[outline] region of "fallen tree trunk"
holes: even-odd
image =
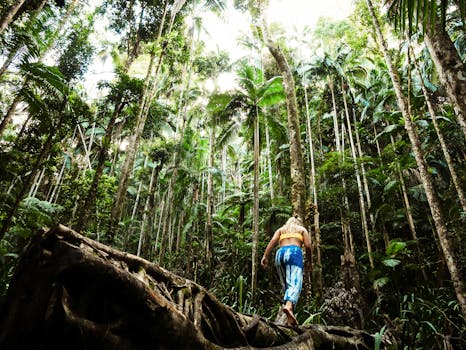
[[[260,316],[241,314],[222,304],[203,287],[136,256],[116,250],[80,235],[67,227],[59,225],[46,232],[41,232],[33,237],[19,263],[7,294],[5,304],[0,313],[0,349],[49,349],[53,348],[74,349],[132,349],[256,349],[374,349],[374,338],[366,332],[344,327],[327,327],[316,325],[300,328],[279,326]]]

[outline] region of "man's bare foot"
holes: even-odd
[[[283,306],[283,310],[287,317],[287,322],[289,326],[299,325],[295,317],[291,308],[286,306]]]

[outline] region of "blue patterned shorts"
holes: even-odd
[[[278,273],[281,285],[285,291],[284,302],[291,301],[294,305],[297,302],[302,289],[303,273],[303,254],[301,248],[297,246],[292,245],[290,246],[284,246],[279,248],[275,257],[275,263]]]

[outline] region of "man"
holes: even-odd
[[[302,289],[303,273],[303,259],[302,244],[309,252],[311,248],[310,240],[308,232],[302,223],[301,219],[296,216],[288,219],[285,225],[276,230],[273,236],[268,244],[261,260],[261,264],[264,268],[268,266],[268,258],[273,248],[278,244],[281,247],[276,251],[275,263],[281,284],[285,292],[283,300],[284,302],[283,310],[287,316],[287,321],[288,325],[296,325],[297,321],[293,311]]]

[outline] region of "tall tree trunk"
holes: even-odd
[[[275,197],[274,190],[273,181],[272,162],[271,157],[272,157],[271,153],[271,149],[270,136],[269,127],[266,119],[265,135],[266,137],[266,154],[267,154],[266,158],[268,173],[269,186],[270,194],[271,205],[273,206]]]
[[[346,95],[346,91],[342,88],[342,93],[344,105],[349,138],[350,144],[351,153],[353,160],[354,167],[358,190],[358,194],[360,209],[361,219],[361,223],[363,231],[365,237],[369,260],[371,269],[375,269],[374,260],[372,254],[372,249],[370,240],[366,208],[364,196],[364,191],[361,180],[359,166],[358,166],[356,150],[355,144],[353,138],[350,118],[347,104]]]
[[[363,160],[361,163],[361,171],[366,199],[367,203],[367,211],[368,209],[372,230],[376,231],[375,230],[375,218],[371,210],[372,208],[372,204],[371,197],[369,189],[369,185],[366,173],[365,164]],[[355,110],[353,108],[353,118],[354,128],[356,139],[356,143],[359,157],[363,158],[364,154],[362,150],[361,142],[360,140]]]
[[[214,189],[213,182],[213,176],[212,172],[215,165],[214,163],[215,159],[215,133],[216,125],[214,120],[210,129],[210,131],[208,168],[207,179],[207,204],[206,237],[205,244],[208,267],[209,271],[211,267],[210,263],[212,259],[213,240],[212,225]]]
[[[315,262],[311,268],[314,282],[313,285],[315,294],[318,299],[322,296],[323,292],[322,272],[321,249],[320,226],[320,220],[318,207],[317,188],[314,151],[314,144],[308,100],[307,90],[306,86],[303,85],[304,91],[306,114],[307,128],[309,148],[309,160],[311,169],[310,184],[310,191],[312,194],[312,211],[308,210],[307,215],[312,213],[313,219],[313,230],[309,231],[314,233],[314,239],[312,240],[313,246],[312,248],[315,249]]]
[[[80,212],[78,221],[75,228],[79,231],[83,231],[87,228],[89,216],[95,204],[97,191],[103,172],[107,158],[107,155],[110,148],[113,131],[117,117],[123,107],[123,103],[120,102],[115,105],[114,110],[106,129],[105,134],[101,141],[101,146],[97,158],[98,162],[95,170],[92,183],[87,193],[86,198],[82,207],[79,211]]]
[[[4,31],[13,20],[14,17],[19,10],[25,2],[25,0],[18,0],[20,1],[15,1],[15,2],[8,10],[0,21],[0,33],[1,35]]]
[[[331,92],[333,109],[333,119],[334,127],[335,143],[337,152],[339,152],[341,148],[340,145],[341,145],[340,140],[340,135],[338,119],[336,103],[335,94],[334,83],[333,79],[329,74],[328,79],[328,85]]]
[[[304,220],[305,216],[306,193],[305,184],[305,178],[303,159],[301,147],[301,143],[298,112],[295,88],[295,83],[292,72],[285,56],[281,49],[272,40],[268,32],[267,23],[264,16],[264,11],[267,0],[259,0],[259,6],[260,14],[262,17],[261,21],[263,34],[266,45],[274,58],[283,77],[283,81],[285,93],[288,118],[287,118],[290,146],[290,161],[291,183],[291,202],[293,210],[293,214],[298,216]]]
[[[456,49],[447,32],[441,27],[440,23],[436,23],[433,30],[429,24],[427,27],[427,31],[424,36],[425,42],[436,68],[443,86],[444,86],[448,97],[453,105],[458,122],[466,140],[466,64],[462,62]]]
[[[5,115],[0,123],[0,136],[2,135],[10,122],[16,111],[17,106],[20,102],[20,97],[18,94],[14,99],[12,103],[9,107],[6,114]]]
[[[161,66],[163,58],[166,52],[166,45],[164,45],[159,55],[157,68],[155,67],[156,55],[153,51],[150,56],[150,61],[144,82],[143,91],[136,119],[136,126],[128,146],[124,163],[122,167],[118,188],[111,215],[110,226],[110,235],[114,236],[116,232],[114,232],[121,217],[127,190],[129,185],[130,174],[132,174],[135,157],[148,115],[149,107],[155,91],[156,81],[159,68]],[[157,36],[155,39],[156,42],[160,42],[167,12],[168,0],[165,4],[165,8]],[[171,24],[168,29],[168,33],[171,33]]]
[[[251,282],[251,292],[254,298],[257,281],[258,259],[259,228],[259,160],[260,154],[259,141],[259,113],[257,103],[255,103],[256,109],[255,108],[254,131],[254,169],[253,192],[253,222],[252,245],[252,262],[251,269],[252,273]]]
[[[134,223],[139,205],[142,190],[143,186],[143,179],[139,179],[139,183],[134,202],[128,229],[123,240],[123,247],[125,251],[126,251],[130,250],[128,249],[130,245],[131,240],[131,236],[133,235],[135,227],[134,228]],[[148,161],[150,156],[146,155],[144,161],[143,168],[144,170],[147,166]]]
[[[148,197],[145,203],[142,221],[140,231],[140,237],[137,252],[137,256],[141,256],[147,258],[149,257],[149,249],[150,239],[152,231],[153,225],[153,221],[150,214],[154,213],[155,203],[156,185],[154,184],[158,181],[159,173],[163,166],[163,163],[161,163],[154,167],[152,171],[151,176],[148,192]]]
[[[147,72],[143,92],[136,119],[136,126],[134,131],[130,138],[121,172],[118,188],[111,214],[110,227],[110,235],[114,236],[116,233],[115,231],[122,215],[124,203],[126,198],[126,193],[129,186],[130,175],[132,174],[136,154],[148,115],[146,105],[150,104],[150,82],[152,79],[153,71],[155,64],[155,54],[151,54],[150,63]]]
[[[466,317],[466,293],[454,253],[454,247],[448,235],[448,231],[442,213],[439,200],[434,187],[432,177],[428,170],[427,165],[423,157],[421,144],[413,122],[409,113],[406,101],[401,85],[399,76],[392,62],[385,39],[383,35],[371,0],[366,0],[373,24],[382,48],[383,53],[396,95],[398,105],[402,113],[408,135],[412,145],[413,150],[419,170],[436,229],[439,240],[452,281],[463,317]]]

